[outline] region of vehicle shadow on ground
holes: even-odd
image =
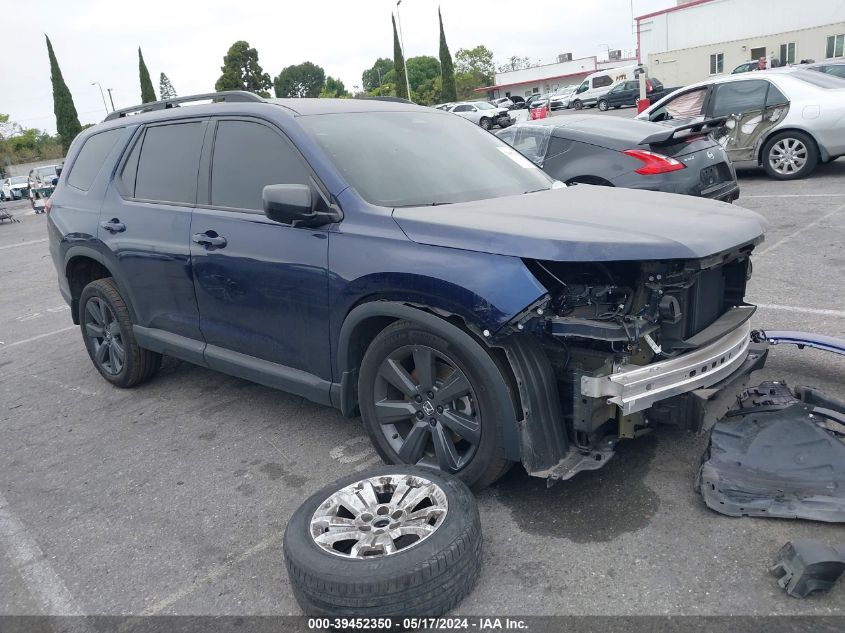
[[[658,494],[644,483],[658,446],[658,436],[654,435],[620,443],[616,454],[602,469],[580,473],[571,480],[560,482],[548,489],[546,479],[530,477],[519,464],[489,489],[495,498],[510,510],[513,519],[523,531],[540,536],[563,537],[579,543],[611,541],[624,533],[637,531],[647,526],[659,508],[660,502]]]

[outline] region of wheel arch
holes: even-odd
[[[482,337],[469,326],[461,316],[415,304],[397,301],[369,301],[358,305],[349,312],[341,328],[337,346],[337,369],[339,381],[333,384],[332,401],[346,417],[354,416],[357,408],[357,389],[359,368],[365,352],[374,338],[388,326],[398,320],[405,320],[420,324],[441,336],[464,344],[470,351],[475,350],[475,361],[501,373],[507,384],[494,395],[496,406],[502,410],[511,409],[514,413],[513,417],[508,419],[503,430],[507,458],[513,461],[519,461],[521,457],[519,433],[518,429],[522,407],[516,378],[503,349],[486,345]]]
[[[92,281],[103,278],[112,277],[117,285],[124,299],[133,321],[135,321],[135,314],[118,277],[96,249],[86,246],[75,246],[68,249],[64,259],[64,270],[71,296],[71,311],[74,324],[79,324],[79,299],[85,286]]]

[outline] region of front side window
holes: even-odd
[[[135,182],[134,197],[139,199],[188,204],[194,204],[196,199],[197,173],[205,126],[201,121],[153,126],[146,129],[139,154]]]
[[[211,175],[211,205],[261,211],[263,207],[262,194],[264,186],[274,184],[309,184],[308,173],[296,151],[274,130],[263,124],[247,121],[223,121],[218,123],[214,144]]]
[[[826,50],[826,58],[837,58],[845,56],[845,34],[838,34],[827,37]]]
[[[89,190],[106,159],[125,128],[115,128],[89,137],[77,155],[67,179],[68,185],[84,191]]]
[[[710,73],[711,75],[723,73],[724,71],[724,54],[722,53],[710,54]]]
[[[388,207],[419,206],[488,199],[550,188],[553,181],[527,159],[502,141],[460,117],[452,117],[435,112],[404,111],[345,113],[298,117],[298,121],[322,148],[341,174],[364,199],[372,204]]]
[[[762,110],[764,106],[769,83],[764,80],[751,80],[747,81],[734,81],[717,85],[713,96],[710,115],[714,117],[743,114],[747,112]]]
[[[589,88],[589,82],[585,81],[577,88],[577,93],[581,93],[587,91]]]
[[[707,93],[707,88],[703,87],[686,92],[673,98],[652,112],[648,118],[652,121],[660,121],[670,119],[689,119],[703,115],[704,104]]]

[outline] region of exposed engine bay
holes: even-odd
[[[566,263],[524,259],[531,272],[548,290],[548,294],[510,323],[510,331],[537,335],[555,376],[570,452],[577,451],[579,458],[570,457],[567,464],[544,474],[550,478],[565,479],[586,468],[596,468],[612,455],[614,443],[649,432],[654,422],[678,424],[699,431],[705,424],[704,416],[689,398],[737,373],[747,374],[749,357],[760,367],[765,359],[765,350],[751,349],[750,320],[756,308],[744,302],[746,284],[751,275],[750,255],[752,244],[704,259],[636,262]]]

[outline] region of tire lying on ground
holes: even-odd
[[[455,607],[473,589],[481,564],[482,538],[476,500],[465,484],[455,477],[432,469],[409,466],[386,466],[345,477],[309,497],[292,515],[284,536],[285,562],[295,598],[307,615],[330,617],[437,617]]]

